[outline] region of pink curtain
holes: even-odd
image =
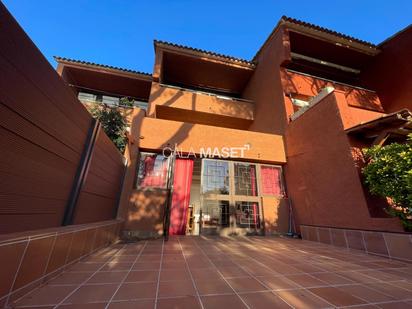
[[[281,195],[282,193],[281,185],[280,180],[280,169],[275,167],[267,166],[261,166],[262,189],[262,194],[265,195]]]
[[[140,187],[157,187],[164,188],[166,184],[167,164],[167,160],[158,161],[156,167],[156,156],[148,156],[144,158],[144,177],[140,183]]]
[[[172,201],[170,212],[170,220],[169,235],[183,235],[185,234],[187,218],[188,208],[190,200],[190,191],[192,179],[193,167],[193,160],[187,159],[181,159],[177,158],[175,164]]]

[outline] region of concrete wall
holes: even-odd
[[[351,149],[344,127],[340,106],[347,106],[344,93],[338,92],[332,92],[319,103],[308,110],[301,116],[290,123],[286,131],[285,139],[287,154],[287,164],[285,168],[286,179],[289,195],[292,201],[297,225],[314,225],[318,226],[391,231],[403,231],[397,218],[371,218],[356,166],[352,156]]]
[[[1,3],[0,4],[0,41],[0,118],[0,183],[0,233],[7,233],[60,226],[84,148],[87,135],[92,122],[91,116],[55,71]],[[102,131],[96,143],[90,167],[79,200],[79,210],[76,214],[75,223],[85,223],[114,218],[121,178],[120,174],[123,169],[121,156]]]
[[[376,90],[387,113],[394,112],[404,108],[412,109],[412,79],[411,75],[412,67],[411,57],[412,43],[412,27],[410,26],[380,45],[382,51],[361,75],[362,80],[365,85]]]

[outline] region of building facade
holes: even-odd
[[[334,229],[403,232],[399,219],[389,217],[384,210],[386,201],[370,195],[362,184],[361,169],[364,164],[361,149],[373,145],[405,140],[411,131],[412,79],[409,75],[412,44],[412,28],[408,27],[379,45],[375,45],[326,29],[283,16],[278,24],[251,61],[160,41],[154,41],[155,61],[152,75],[103,65],[56,57],[57,71],[85,104],[96,101],[123,108],[129,123],[129,143],[125,153],[128,163],[118,215],[125,219],[124,235],[132,238],[163,235],[166,218],[169,233],[173,235],[229,235],[301,233],[308,239],[316,232],[318,241],[326,229],[330,239]],[[125,97],[134,107],[121,107]]]

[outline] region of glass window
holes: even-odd
[[[203,160],[202,183],[202,193],[207,194],[222,194],[226,195],[229,194],[229,166],[228,162],[216,160]]]
[[[96,95],[94,94],[83,92],[79,92],[78,94],[78,98],[80,101],[95,102],[96,100]]]
[[[235,191],[235,195],[254,196],[258,195],[257,189],[256,172],[256,167],[254,164],[240,163],[234,163],[234,169]]]
[[[262,165],[261,168],[261,189],[262,195],[277,195],[275,196],[283,195],[282,185],[281,180],[281,171],[280,167]]]
[[[102,98],[102,103],[105,104],[109,105],[110,106],[118,106],[119,104],[119,98],[117,97],[115,97],[103,95]]]
[[[249,228],[260,228],[260,223],[259,204],[256,202],[239,201],[235,203],[236,207],[236,223],[238,227]]]
[[[134,103],[134,107],[135,106],[142,109],[147,111],[148,105],[148,103],[147,102],[139,101],[135,101]]]
[[[140,157],[137,182],[137,187],[142,188],[166,188],[167,183],[168,163],[168,158],[164,156],[159,154],[149,153],[141,153]]]

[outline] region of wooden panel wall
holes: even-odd
[[[61,222],[92,119],[90,115],[17,23],[1,2],[0,4],[0,223],[0,233],[4,233],[59,226]],[[81,211],[77,213],[76,222],[90,222],[113,218],[116,205],[114,196],[119,188],[120,178],[121,156],[102,131],[98,141],[91,168],[80,198]],[[103,193],[109,185],[101,185],[105,180],[114,186],[111,192]],[[104,211],[100,212],[100,204]],[[102,202],[104,196],[108,198]]]

